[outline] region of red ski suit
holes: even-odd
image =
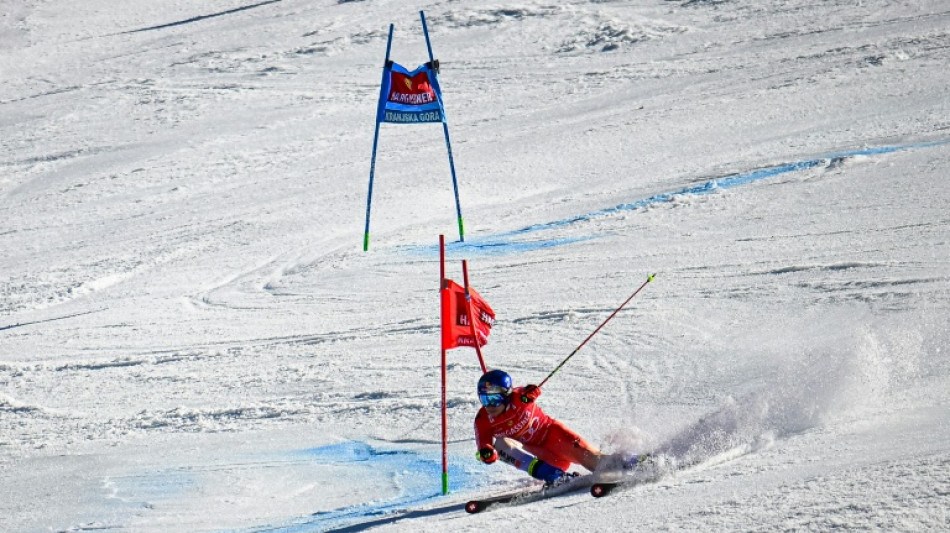
[[[474,421],[477,450],[492,445],[496,437],[507,437],[520,442],[525,450],[548,464],[565,471],[569,469],[572,463],[583,465],[584,456],[591,453],[592,448],[584,439],[558,421],[544,413],[533,399],[524,395],[524,387],[515,387],[512,392],[504,411],[497,417],[491,417],[483,406],[478,412]],[[536,389],[535,398],[540,395],[540,389]]]

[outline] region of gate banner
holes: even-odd
[[[408,124],[438,122],[444,122],[444,114],[440,87],[432,61],[420,66],[411,72],[399,64],[389,61],[386,65],[381,88],[377,120],[381,122]]]

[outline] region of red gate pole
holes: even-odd
[[[441,353],[441,407],[442,429],[442,494],[448,494],[448,465],[447,442],[447,358],[445,346],[446,324],[444,323],[445,311],[444,307],[446,286],[445,277],[445,240],[444,235],[440,235],[439,241],[440,251],[440,281],[439,290],[441,311],[440,314],[441,335],[440,339]]]

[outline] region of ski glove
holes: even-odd
[[[487,464],[491,464],[498,460],[498,454],[492,445],[487,445],[478,451],[478,459],[483,462]]]
[[[523,403],[531,403],[535,401],[541,394],[541,389],[537,385],[529,384],[523,390],[522,394],[521,399]]]

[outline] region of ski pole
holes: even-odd
[[[629,297],[605,320],[566,358],[537,386],[540,388],[556,373],[605,325],[622,309],[649,283],[653,280],[656,274],[651,274],[643,284]]]

